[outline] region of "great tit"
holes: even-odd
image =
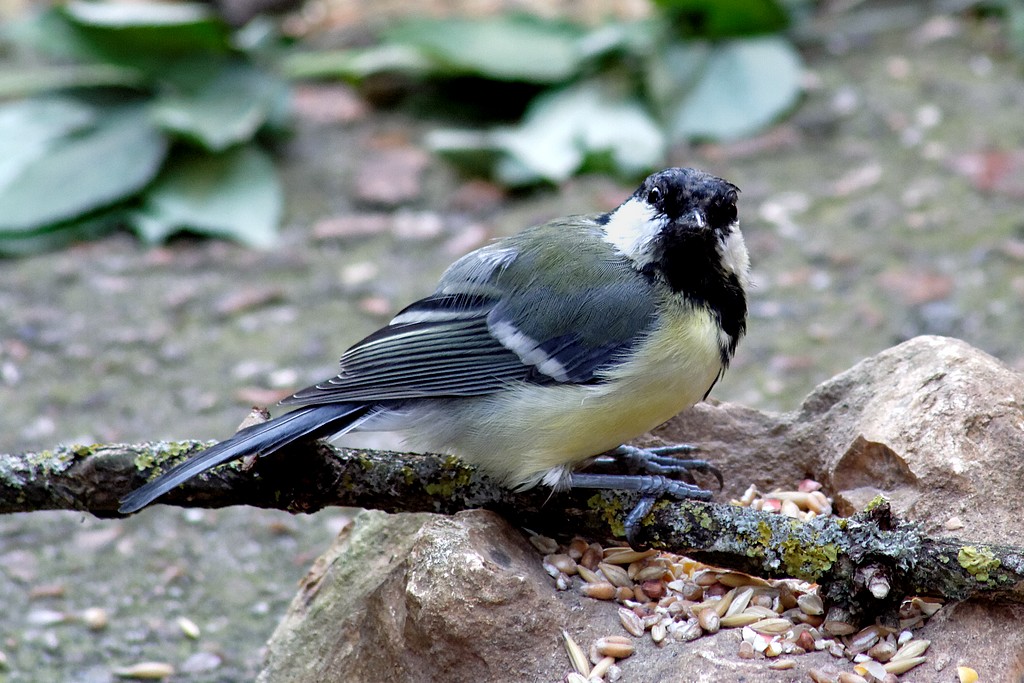
[[[647,503],[631,515],[633,525],[657,495],[709,498],[707,490],[660,475],[708,465],[702,461],[680,461],[670,456],[687,448],[645,452],[621,446],[706,397],[727,366],[746,327],[749,260],[737,219],[738,188],[724,180],[690,168],[672,168],[650,175],[628,199],[612,212],[555,219],[465,254],[444,272],[435,293],[402,309],[386,326],[354,345],[341,357],[339,374],[282,401],[298,409],[248,428],[200,453],[123,498],[120,513],[133,513],[198,473],[249,454],[268,455],[293,442],[365,430],[399,431],[416,448],[456,455],[512,487],[639,489]],[[609,451],[639,458],[645,465],[643,474],[596,474],[576,471],[583,463]]]

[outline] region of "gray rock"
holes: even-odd
[[[512,524],[488,511],[470,511],[453,516],[361,514],[314,566],[270,642],[260,683],[332,681],[560,681],[571,669],[560,639],[564,628],[586,649],[600,636],[623,635],[615,603],[587,599],[572,591],[559,592],[542,568],[539,555]],[[872,357],[818,387],[796,412],[772,415],[729,404],[702,404],[657,430],[657,439],[693,441],[726,474],[727,486],[720,498],[739,495],[751,482],[766,490],[776,486],[790,488],[804,476],[819,479],[844,512],[856,511],[877,494],[888,496],[899,516],[920,521],[932,534],[950,533],[945,524],[955,514],[965,525],[956,535],[985,542],[1022,543],[1024,511],[1020,503],[1024,446],[1024,378],[989,356],[955,339],[919,337]],[[961,663],[978,669],[982,680],[1013,680],[1024,639],[1005,635],[1024,633],[1024,608],[970,602],[945,606],[917,636],[933,640],[928,661],[907,675],[913,681],[947,681]],[[766,660],[737,657],[738,630],[724,630],[713,636],[656,647],[648,637],[635,639],[636,654],[620,662],[625,681],[806,681],[809,668],[852,671],[852,664],[819,651],[796,657],[796,667],[785,672],[768,669]]]

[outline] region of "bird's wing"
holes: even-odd
[[[642,337],[653,323],[654,300],[647,281],[627,265],[594,231],[588,232],[582,246],[578,240],[568,247],[563,235],[545,235],[542,231],[575,229],[562,223],[551,223],[466,255],[446,271],[436,292],[401,311],[390,324],[353,346],[342,356],[339,375],[295,394],[283,403],[303,405],[481,395],[495,392],[517,381],[544,383],[586,383],[602,381],[601,372]]]

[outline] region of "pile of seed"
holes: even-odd
[[[535,536],[530,539],[544,555],[543,567],[554,578],[558,590],[574,589],[591,598],[618,602],[621,626],[633,638],[649,637],[657,646],[689,641],[727,629],[739,630],[738,657],[763,660],[768,668],[780,670],[796,667],[795,657],[810,651],[827,651],[845,667],[852,663],[853,670],[833,673],[812,669],[810,678],[817,683],[894,683],[897,676],[925,662],[930,641],[913,637],[913,631],[942,606],[938,601],[919,598],[907,599],[901,607],[897,628],[876,625],[860,629],[826,612],[817,585],[794,579],[766,580],[736,571],[710,566],[680,555],[652,550],[640,552],[628,547],[604,547],[577,537],[567,547],[545,537]],[[634,653],[634,639],[614,634],[599,639],[586,652],[565,632],[565,643],[573,668],[572,681],[616,681],[622,675],[615,662]],[[802,483],[803,491],[775,492],[763,496],[751,488],[737,504],[755,506],[802,518],[831,512],[831,504],[811,483]]]

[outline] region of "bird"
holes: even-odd
[[[454,454],[514,490],[534,487],[638,490],[642,499],[626,521],[630,532],[658,497],[710,499],[711,493],[694,484],[691,471],[720,472],[705,461],[676,458],[695,449],[687,444],[644,450],[625,444],[707,397],[728,366],[746,329],[749,258],[737,217],[738,188],[725,180],[694,168],[669,168],[650,175],[621,205],[611,211],[555,219],[486,245],[458,259],[441,275],[436,291],[399,311],[389,323],[343,352],[338,374],[281,401],[293,411],[249,427],[202,451],[122,498],[119,513],[134,513],[192,477],[228,461],[251,455],[266,456],[292,443],[362,431],[394,431],[403,435],[408,445],[431,452]],[[630,465],[628,474],[587,472],[585,465],[605,453]]]

